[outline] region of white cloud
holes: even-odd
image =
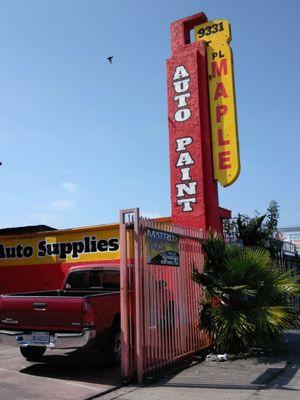
[[[59,185],[67,191],[72,193],[77,191],[78,189],[76,185],[74,183],[70,182],[63,182]]]
[[[51,204],[52,207],[58,210],[66,210],[74,207],[74,205],[73,201],[69,200],[55,200],[57,201],[52,201]]]

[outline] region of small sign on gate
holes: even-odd
[[[174,233],[150,228],[146,228],[146,252],[147,264],[159,265],[174,266],[179,266],[179,235],[174,234]]]

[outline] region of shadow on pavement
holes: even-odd
[[[285,387],[292,378],[292,376],[286,376],[281,378],[282,381],[280,385],[276,384],[272,385],[272,381],[276,379],[280,374],[284,373],[285,368],[269,368],[252,381],[248,381],[241,376],[241,372],[238,377],[235,373],[227,374],[222,371],[214,370],[214,376],[211,376],[203,371],[203,374],[195,375],[190,373],[189,376],[177,376],[163,383],[163,387],[178,387],[195,388],[218,389],[254,390],[264,389],[264,390],[276,388],[277,389],[283,388],[286,390],[297,390],[290,388],[288,389]],[[294,375],[299,366],[296,366],[293,375]],[[247,379],[247,376],[243,377]],[[155,386],[155,384],[151,386]]]
[[[42,357],[41,362],[32,363],[31,365],[19,371],[20,373],[44,377],[97,384],[116,386],[121,385],[121,373],[119,367],[112,367],[109,363],[108,359],[97,350],[77,350],[60,354],[53,354],[49,351]]]
[[[177,378],[173,378],[171,381],[164,383],[163,387],[176,387],[195,388],[218,389],[226,389],[247,390],[252,390],[267,389],[267,384],[261,383],[264,380],[260,379],[259,380],[260,383],[251,382],[240,383],[238,382],[234,383],[235,380],[233,376],[225,376],[222,374],[217,375],[218,371],[215,371],[216,375],[214,377],[210,377],[204,376],[199,379],[199,377],[189,376],[189,379],[183,378],[184,379]],[[269,381],[269,372],[267,372],[268,378]],[[276,377],[278,373],[276,370]]]
[[[175,387],[219,389],[254,390],[282,389],[292,391],[299,391],[293,385],[289,385],[298,372],[300,364],[300,329],[286,332],[280,351],[276,354],[270,355],[261,355],[256,357],[240,358],[221,363],[217,362],[206,361],[195,366],[191,369],[182,372],[177,375],[164,380],[163,386],[168,387]]]

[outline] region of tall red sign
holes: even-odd
[[[177,21],[171,24],[171,44],[172,56],[167,62],[168,108],[169,132],[171,182],[172,223],[196,228],[220,230],[220,214],[217,184],[214,178],[209,113],[209,105],[207,75],[206,43],[203,41],[190,43],[190,32],[196,26],[207,21],[205,14],[201,13]]]

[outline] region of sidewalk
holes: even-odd
[[[271,356],[223,362],[205,361],[195,365],[176,374],[153,384],[141,387],[135,386],[128,386],[101,397],[101,400],[110,400],[114,399],[127,400],[165,400],[170,399],[175,400],[197,400],[201,399],[206,400],[272,400],[296,400],[300,398],[300,330],[288,331],[285,337],[286,342],[282,352],[275,356]]]

